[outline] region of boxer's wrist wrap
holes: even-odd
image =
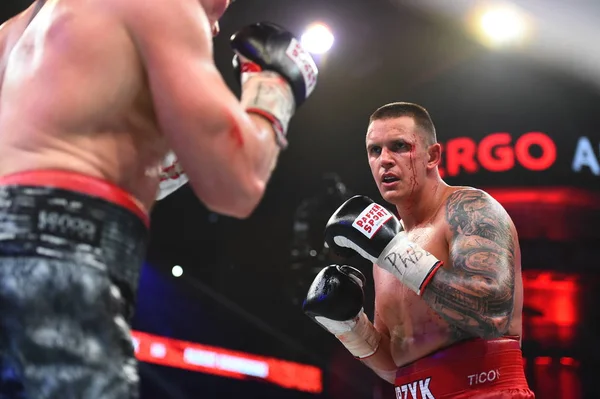
[[[379,266],[391,273],[397,278],[406,286],[418,294],[421,295],[435,273],[444,263],[415,243],[409,240],[407,234],[402,231],[396,235],[384,249],[375,263]]]
[[[287,82],[275,72],[267,71],[259,72],[243,72],[241,79],[243,88],[241,102],[247,113],[254,113],[263,116],[272,123],[275,134],[276,141],[280,148],[284,149],[288,146],[286,137],[289,123],[294,112],[295,108],[295,102],[292,91]]]
[[[333,320],[319,316],[315,317],[316,321],[335,336],[348,350],[353,356],[359,359],[363,359],[371,356],[377,351],[381,337],[380,333],[376,329],[362,310],[354,319],[346,321],[339,321]]]

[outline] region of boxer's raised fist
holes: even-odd
[[[309,289],[307,296],[303,304],[303,311],[318,322],[320,318],[326,318],[331,320],[340,321],[350,320],[356,317],[362,309],[364,298],[363,287],[365,283],[365,276],[358,270],[349,266],[330,265],[326,267],[317,275]]]
[[[410,241],[399,220],[388,210],[364,196],[356,196],[349,199],[336,210],[326,225],[325,238],[327,245],[334,251],[342,256],[347,256],[349,251],[353,251],[394,275],[404,284],[415,292],[420,295],[435,272],[443,263],[432,254]]]
[[[362,359],[375,353],[379,345],[380,335],[369,320],[363,310],[365,276],[358,270],[349,266],[330,265],[326,267],[317,275],[310,288],[303,304],[303,311],[320,325],[338,338],[349,351],[355,356]]]
[[[389,211],[384,207],[374,202],[366,196],[354,196],[342,204],[333,214],[327,223],[325,230],[325,242],[337,255],[349,257],[353,251],[365,258],[375,263],[384,249],[399,232],[403,230],[400,221]]]
[[[283,77],[289,84],[292,90],[296,107],[300,106],[310,95],[316,86],[318,74],[318,70],[311,55],[303,48],[298,40],[290,32],[279,26],[268,22],[261,22],[244,27],[231,37],[231,45],[236,54],[234,58],[234,67],[240,74],[244,72],[243,63],[253,63],[254,67],[246,67],[246,71],[274,71]]]
[[[250,25],[243,28],[231,37],[231,45],[235,53],[233,60],[233,66],[242,85],[242,104],[248,112],[259,114],[271,122],[275,131],[278,144],[284,149],[287,145],[287,131],[290,120],[296,110],[311,94],[317,83],[318,70],[311,56],[290,32],[272,23],[263,22]]]

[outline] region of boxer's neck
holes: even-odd
[[[403,201],[396,204],[397,211],[404,227],[408,231],[415,227],[428,223],[437,213],[445,196],[446,188],[450,187],[438,176],[425,181],[418,190],[413,191],[413,193]]]

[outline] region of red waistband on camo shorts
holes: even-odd
[[[0,177],[0,186],[7,186],[11,185],[41,187],[49,187],[77,192],[91,196],[103,199],[109,202],[122,207],[128,210],[140,218],[146,226],[149,226],[149,216],[143,205],[130,194],[108,181],[74,172],[61,170],[33,170],[29,171],[20,172]]]

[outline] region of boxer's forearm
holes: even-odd
[[[485,282],[459,275],[451,271],[440,268],[427,287],[422,296],[437,313],[450,324],[457,339],[473,336],[485,338],[497,337],[506,333],[511,320],[513,305],[513,293],[512,284],[502,284]]]
[[[258,143],[258,147],[255,151],[256,154],[262,154],[262,156],[257,156],[254,161],[254,167],[258,176],[264,181],[268,181],[276,165],[280,150],[280,148],[274,143],[276,142],[272,124],[268,120],[261,116],[256,114],[249,114],[250,118],[256,127],[258,132],[262,136],[260,141]]]
[[[466,336],[495,337],[505,334],[510,323],[513,311],[515,278],[514,273],[515,249],[515,239],[508,218],[503,209],[483,192],[472,190],[456,192],[450,197],[447,206],[447,221],[454,236],[451,242],[449,256],[452,268],[439,268],[421,296],[455,329],[458,338]]]
[[[369,357],[361,360],[361,361],[381,378],[390,383],[394,383],[397,367],[391,355],[390,346],[390,339],[386,335],[382,334],[377,351]]]
[[[256,127],[257,135],[261,140],[254,144],[252,149],[248,151],[255,156],[250,157],[251,169],[255,171],[255,175],[262,181],[268,181],[275,167],[280,150],[275,143],[275,136],[271,122],[261,116],[254,114],[248,114],[249,119]],[[176,156],[173,152],[169,152],[165,158],[162,166],[159,172],[160,180],[159,189],[156,200],[162,200],[189,182],[189,179],[182,168]]]

